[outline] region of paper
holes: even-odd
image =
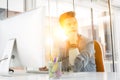
[[[69,52],[69,63],[72,65],[74,65],[74,61],[75,59],[79,53],[79,52],[78,48],[74,48],[76,49],[70,49]]]

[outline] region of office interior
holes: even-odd
[[[43,11],[41,11],[41,14],[44,15],[44,23],[42,24],[44,28],[45,34],[45,52],[41,55],[46,58],[45,59],[44,64],[48,65],[47,64],[50,59],[51,56],[54,57],[59,55],[58,45],[60,44],[60,40],[63,39],[63,42],[66,38],[60,26],[58,19],[61,13],[68,11],[75,11],[77,20],[78,20],[79,28],[78,32],[83,35],[93,40],[98,40],[101,45],[103,54],[103,58],[105,70],[105,72],[119,72],[120,70],[120,53],[119,55],[120,49],[120,41],[119,30],[120,26],[119,22],[120,18],[120,1],[118,0],[0,0],[0,23],[5,20],[8,19],[15,17],[20,15],[38,8],[41,7],[43,8]],[[2,44],[2,42],[0,42],[0,58],[2,57],[4,48],[5,48],[6,44],[7,43]],[[6,27],[6,34],[8,32],[11,26],[9,26],[9,28]],[[2,27],[0,27],[1,34],[4,26]],[[3,37],[5,36],[0,34],[0,38],[1,37],[5,38]],[[16,64],[17,64],[17,60],[15,63]],[[14,66],[14,62],[12,65],[13,66]],[[12,28],[13,30],[15,29],[13,28]]]

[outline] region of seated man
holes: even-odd
[[[59,21],[61,26],[65,32],[67,37],[69,38],[62,44],[61,48],[60,46],[60,51],[62,62],[62,69],[63,71],[67,71],[71,70],[75,72],[96,72],[96,67],[94,53],[95,52],[94,49],[93,41],[90,40],[85,37],[81,36],[83,35],[78,34],[78,25],[77,21],[75,17],[75,13],[73,11],[69,11],[69,12],[64,13],[60,16]]]

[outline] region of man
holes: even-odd
[[[90,40],[86,38],[81,35],[78,34],[78,25],[77,21],[75,17],[75,13],[72,11],[68,11],[70,12],[66,12],[61,15],[59,19],[60,24],[63,29],[64,30],[66,35],[68,38],[65,43],[66,44],[62,44],[61,48],[60,46],[60,50],[62,61],[62,70],[65,71],[73,70],[75,72],[96,72],[96,67],[94,53],[95,52],[94,49],[93,41]]]

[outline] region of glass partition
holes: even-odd
[[[120,52],[119,54],[120,50],[120,37],[119,33],[120,27],[119,28],[120,24],[120,21],[119,23],[120,19],[120,8],[119,7],[120,5],[114,5],[116,4],[112,5],[112,14],[113,22],[112,20],[113,24],[113,33],[114,39],[113,37],[114,47],[114,52],[115,56],[114,54],[115,62],[115,68],[116,72],[120,72]],[[116,3],[115,1],[114,3]],[[118,3],[117,2],[117,4],[118,4]]]
[[[113,70],[113,62],[112,47],[113,45],[111,39],[112,39],[111,37],[112,31],[111,33],[111,28],[112,26],[110,24],[110,17],[109,10],[108,1],[93,1],[93,16],[94,14],[93,18],[94,28],[95,33],[94,31],[95,40],[99,41],[101,43],[103,52],[104,63],[105,65],[105,70],[108,72],[112,72]]]
[[[46,24],[46,28],[48,26],[50,30],[50,34],[51,33],[53,38],[55,38],[55,40],[54,41],[58,40],[56,41],[58,42],[54,42],[55,46],[54,49],[57,51],[53,52],[55,56],[59,53],[56,48],[57,48],[57,45],[59,45],[59,39],[63,39],[62,32],[60,28],[59,22],[58,21],[59,15],[63,13],[64,12],[69,11],[73,11],[73,9],[76,13],[76,16],[78,21],[79,29],[79,33],[91,39],[99,41],[101,43],[103,52],[103,56],[105,67],[105,71],[108,72],[113,72],[113,56],[116,59],[115,53],[113,53],[113,48],[112,50],[113,44],[113,40],[111,39],[115,37],[111,37],[112,31],[110,30],[114,27],[110,25],[110,18],[112,15],[113,17],[113,12],[110,17],[109,11],[109,8],[108,1],[104,0],[61,0],[52,0],[47,4],[46,2],[46,13],[47,15],[46,20],[48,24]],[[47,3],[50,0],[46,0]],[[115,65],[114,67],[116,67]],[[65,5],[67,6],[64,6]],[[48,11],[50,12],[47,12]]]

